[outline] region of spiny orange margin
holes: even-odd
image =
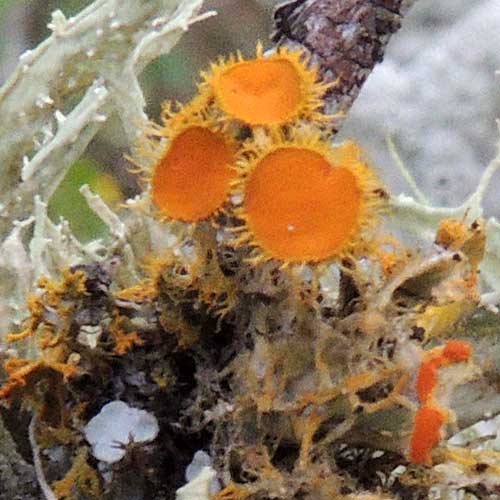
[[[202,73],[205,82],[200,86],[202,94],[213,95],[217,104],[229,118],[241,121],[249,125],[275,126],[288,123],[302,117],[310,120],[319,121],[329,118],[320,112],[322,105],[322,97],[331,85],[320,82],[316,68],[310,66],[302,51],[293,51],[282,46],[268,56],[264,56],[262,45],[258,43],[255,59],[244,60],[240,53],[236,58],[232,55],[226,62],[222,59],[217,63],[212,64],[210,72]]]
[[[220,209],[226,200],[230,189],[230,185],[236,174],[234,168],[237,147],[233,139],[214,122],[204,108],[205,101],[197,97],[193,102],[176,113],[172,113],[169,102],[165,104],[162,116],[163,126],[151,124],[146,131],[138,148],[139,156],[146,160],[142,163],[134,160],[143,176],[144,180],[150,185],[152,199],[162,218],[191,222],[197,222],[208,218]]]
[[[366,243],[367,230],[377,225],[382,191],[378,179],[362,158],[360,149],[355,143],[349,142],[333,147],[317,133],[297,131],[287,138],[276,134],[266,147],[247,145],[249,159],[242,161],[239,165],[241,176],[234,186],[234,199],[243,201],[235,209],[236,215],[245,221],[245,226],[236,229],[242,233],[235,244],[251,244],[257,248],[256,261],[277,258],[286,264],[298,262],[316,262],[328,259],[341,259]]]

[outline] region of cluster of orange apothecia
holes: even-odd
[[[140,154],[147,161],[139,161],[139,166],[147,180],[156,213],[162,218],[194,223],[212,218],[222,211],[235,216],[242,224],[232,228],[234,246],[246,244],[253,248],[256,261],[274,258],[286,263],[319,261],[344,257],[365,242],[368,230],[375,226],[383,192],[375,175],[363,160],[360,149],[353,141],[333,146],[325,123],[333,118],[322,113],[323,97],[329,86],[321,81],[315,68],[310,66],[302,52],[281,48],[272,54],[264,57],[262,47],[258,44],[255,59],[245,60],[239,55],[213,64],[209,72],[203,73],[199,93],[191,102],[174,112],[170,103],[164,105],[161,125],[150,124],[141,145]]]

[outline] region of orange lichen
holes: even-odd
[[[431,451],[439,442],[441,438],[441,429],[444,423],[450,420],[450,413],[439,407],[436,401],[435,393],[439,382],[439,369],[451,364],[468,361],[472,354],[472,347],[466,341],[450,340],[442,347],[437,347],[427,352],[418,372],[416,388],[419,401],[421,406],[415,417],[414,427],[410,447],[410,459],[416,463],[431,464]]]
[[[249,496],[250,496],[252,492],[250,488],[242,486],[235,483],[231,483],[212,497],[216,500],[243,500]]]
[[[86,275],[84,271],[80,270],[74,270],[67,268],[62,271],[62,278],[58,281],[49,279],[47,276],[42,276],[38,281],[37,286],[43,290],[44,290],[44,302],[51,307],[59,307],[62,297],[79,297],[82,295],[87,295],[86,284]]]
[[[411,440],[410,449],[410,460],[416,463],[430,465],[432,464],[431,451],[441,441],[441,429],[446,420],[447,416],[445,412],[439,408],[427,405],[420,408],[415,415],[414,428]]]
[[[294,430],[297,436],[300,437],[300,446],[299,467],[305,468],[310,462],[314,436],[322,422],[327,418],[323,415],[320,415],[319,412],[314,412],[303,419],[299,419],[295,421],[291,420],[294,425]]]
[[[85,281],[86,279],[84,271],[76,271],[74,272],[69,269],[65,269],[60,280],[51,280],[44,276],[39,279],[37,285],[43,292],[39,295],[32,294],[28,299],[28,310],[31,316],[26,320],[27,325],[25,329],[18,333],[9,333],[6,338],[9,343],[17,342],[36,334],[39,328],[44,322],[44,314],[47,306],[56,310],[59,314],[64,317],[68,315],[70,311],[62,303],[64,297],[77,297],[86,294]]]
[[[28,309],[30,313],[30,318],[29,318],[27,327],[22,331],[18,333],[14,333],[8,334],[6,338],[9,343],[17,342],[24,339],[29,337],[35,334],[38,328],[43,322],[44,308],[43,302],[41,301],[39,297],[35,295],[31,295],[28,299]]]
[[[380,199],[375,193],[379,186],[376,177],[362,160],[359,148],[352,141],[333,147],[316,135],[297,134],[296,138],[286,139],[276,138],[273,143],[262,149],[256,146],[256,158],[240,165],[246,177],[237,184],[237,191],[243,196],[243,202],[236,212],[247,223],[239,242],[250,243],[260,248],[264,257],[280,259],[286,263],[324,260],[330,258],[342,258],[356,246],[361,247],[365,230],[377,222],[377,209]]]
[[[469,360],[472,353],[472,348],[470,344],[464,341],[453,340],[449,340],[444,347],[437,347],[426,353],[426,358],[421,365],[417,377],[417,382],[416,387],[420,403],[425,403],[431,398],[438,383],[438,369],[453,363],[464,362]]]
[[[197,97],[188,105],[174,112],[169,101],[163,105],[162,125],[150,123],[137,147],[138,159],[132,160],[138,167],[136,172],[141,173],[144,181],[150,186],[151,198],[161,217],[188,222],[195,222],[208,218],[223,206],[230,189],[230,185],[235,176],[234,164],[237,149],[233,138],[204,110],[205,100]]]
[[[206,218],[219,209],[226,199],[233,175],[231,167],[235,158],[230,144],[220,132],[215,132],[207,128],[199,126],[190,126],[176,135],[155,167],[151,180],[153,201],[164,216],[189,222],[195,222]]]
[[[158,288],[156,282],[150,279],[147,279],[138,284],[119,291],[114,294],[115,299],[119,301],[138,303],[150,302],[156,298],[158,294]]]
[[[112,335],[115,342],[115,352],[119,355],[123,355],[130,351],[135,346],[140,346],[144,344],[144,340],[140,338],[140,337],[136,331],[126,331],[127,327],[128,317],[116,314],[110,326],[110,332]]]
[[[99,479],[96,470],[87,463],[88,453],[86,448],[81,448],[74,459],[71,467],[63,479],[54,482],[51,486],[58,500],[69,500],[78,497],[77,491],[84,492],[94,498],[100,498],[102,494]]]
[[[439,227],[436,237],[436,243],[445,248],[452,250],[458,250],[465,242],[469,236],[467,226],[462,221],[455,219],[446,219],[441,221]]]
[[[484,256],[486,241],[486,233],[483,221],[478,220],[469,225],[462,221],[455,219],[444,219],[440,224],[436,238],[436,243],[441,246],[452,251],[462,251],[468,258],[469,262],[474,270],[476,271]]]
[[[472,347],[468,342],[455,340],[449,340],[446,344],[443,351],[443,356],[451,362],[463,362],[469,360],[472,353]]]
[[[283,46],[267,57],[263,56],[262,46],[258,44],[256,54],[256,58],[252,60],[244,60],[240,55],[237,60],[233,57],[212,65],[210,73],[204,74],[205,84],[201,87],[209,94],[214,94],[217,105],[230,117],[250,125],[280,125],[302,117],[320,120],[326,117],[318,112],[322,104],[321,98],[328,88],[326,84],[318,82],[318,74],[315,68],[309,68],[302,51],[291,51]]]
[[[43,377],[45,373],[52,372],[60,374],[64,381],[78,373],[78,368],[71,364],[60,362],[43,360],[31,361],[26,359],[14,358],[5,361],[4,368],[9,376],[8,380],[0,389],[0,399],[9,399],[14,391],[19,388],[34,384]]]
[[[418,373],[416,387],[419,400],[421,403],[425,403],[432,395],[438,383],[438,369],[442,363],[440,358],[434,358],[436,359],[431,359],[422,363]]]

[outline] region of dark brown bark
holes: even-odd
[[[313,64],[318,64],[325,80],[337,83],[328,93],[326,111],[330,113],[339,112],[347,112],[359,93],[360,89],[377,62],[382,61],[387,44],[392,34],[400,28],[403,16],[415,0],[294,0],[281,5],[275,12],[276,31],[272,39],[279,44],[300,46],[310,52]],[[338,128],[339,122],[334,126]]]

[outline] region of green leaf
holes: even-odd
[[[57,223],[61,216],[68,221],[75,236],[82,241],[105,237],[108,235],[107,227],[89,208],[83,196],[79,193],[79,188],[84,184],[88,184],[91,190],[98,194],[112,207],[122,201],[123,197],[118,184],[114,177],[107,173],[93,160],[83,158],[74,164],[50,200],[48,209],[49,217]]]

